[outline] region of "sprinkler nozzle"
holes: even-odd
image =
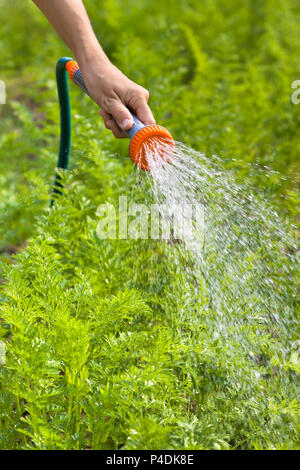
[[[146,152],[153,150],[153,155],[161,157],[167,164],[170,160],[170,151],[166,153],[163,149],[167,144],[171,150],[174,146],[174,142],[172,137],[168,130],[161,126],[157,125],[152,125],[146,126],[132,113],[131,113],[134,123],[132,127],[129,130],[125,131],[130,139],[129,150],[129,154],[133,162],[140,168],[147,171],[150,170]],[[85,84],[79,67],[76,61],[70,59],[65,66],[71,80],[79,86],[84,92],[90,96]]]
[[[150,152],[155,156],[161,157],[167,164],[170,160],[170,152],[165,151],[166,146],[174,147],[174,142],[172,137],[168,130],[161,126],[155,125],[143,126],[134,133],[133,137],[129,136],[131,139],[129,146],[129,154],[133,162],[140,168],[147,171],[150,171],[148,157]],[[128,131],[134,130],[135,125]]]

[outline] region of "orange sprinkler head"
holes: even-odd
[[[65,66],[71,80],[73,80],[74,79],[74,75],[77,70],[79,70],[79,67],[76,61],[70,60],[67,63],[66,61],[66,66]]]
[[[170,154],[171,152],[166,150],[166,146],[170,147],[170,150],[174,147],[174,141],[169,131],[163,127],[158,125],[149,125],[151,126],[146,126],[141,129],[133,136],[129,145],[129,153],[132,160],[139,168],[148,171],[150,170],[149,163],[147,157],[152,149],[154,157],[161,157],[165,162],[169,163],[170,159]],[[164,144],[166,145],[159,145]]]

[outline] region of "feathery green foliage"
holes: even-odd
[[[56,59],[69,53],[32,2],[0,0],[2,27],[0,34],[1,69],[0,78],[7,83],[7,105],[0,107],[0,318],[0,449],[299,449],[299,393],[298,331],[291,331],[285,356],[278,354],[280,338],[274,331],[263,330],[258,318],[243,324],[243,343],[232,335],[217,338],[213,330],[213,313],[199,272],[192,277],[179,269],[172,259],[172,246],[149,240],[98,240],[96,208],[105,201],[116,203],[121,194],[136,195],[146,201],[149,196],[138,188],[134,169],[127,155],[127,142],[117,141],[104,129],[94,104],[75,87],[71,86],[73,137],[70,172],[63,175],[67,189],[53,209],[48,209],[58,151],[59,117],[54,70]],[[299,123],[299,108],[290,101],[292,80],[300,79],[299,34],[300,15],[297,2],[292,0],[217,0],[175,0],[171,2],[120,0],[84,1],[100,41],[112,60],[133,80],[151,90],[151,105],[158,122],[168,127],[176,139],[208,154],[216,153],[222,157],[225,167],[233,169],[239,182],[245,179],[264,193],[266,198],[289,218],[295,219],[299,203]],[[297,307],[292,292],[288,304]],[[242,315],[248,318],[246,304]]]

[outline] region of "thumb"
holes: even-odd
[[[129,111],[120,101],[116,100],[114,100],[111,105],[109,111],[109,112],[113,117],[121,130],[129,130],[133,125],[134,124],[133,119]]]

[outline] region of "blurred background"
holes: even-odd
[[[300,16],[299,3],[295,0],[173,0],[167,3],[156,0],[104,0],[100,2],[85,0],[85,4],[98,38],[108,56],[129,77],[151,91],[150,104],[159,123],[170,129],[176,139],[209,154],[215,153],[221,156],[227,166],[235,168],[237,178],[253,178],[253,184],[268,192],[268,196],[293,216],[297,213],[299,178],[299,106],[291,104],[292,82],[300,78],[300,36],[299,32]],[[6,104],[0,107],[0,248],[18,245],[33,233],[33,219],[48,202],[59,141],[59,114],[55,78],[55,63],[60,56],[72,55],[32,2],[1,0],[0,54],[1,58],[0,79],[6,83]],[[127,157],[127,142],[115,141],[104,128],[97,112],[97,107],[75,87],[71,86],[72,109],[75,116],[73,125],[74,145],[78,145],[79,154],[74,152],[70,165],[77,168],[80,163],[80,151],[90,150],[92,145],[101,145],[120,156],[120,166],[131,167]],[[279,171],[281,175],[252,172],[248,163],[255,163],[259,166]],[[88,136],[84,141],[80,140],[84,132]]]
[[[70,84],[72,115],[72,147],[69,171],[64,174],[66,191],[52,210],[48,210],[57,162],[60,129],[55,67],[60,56],[72,55],[31,0],[0,0],[0,79],[6,85],[6,104],[0,104],[0,311],[0,448],[45,449],[278,449],[299,448],[299,406],[296,399],[299,367],[296,303],[297,280],[294,247],[278,239],[285,230],[291,230],[293,241],[295,221],[299,213],[300,105],[291,103],[292,83],[300,78],[300,0],[88,0],[84,2],[99,41],[112,62],[133,80],[150,90],[150,104],[158,123],[168,128],[176,139],[201,152],[219,157],[244,195],[262,197],[287,223],[282,232],[268,237],[268,227],[259,224],[257,252],[230,259],[232,269],[226,269],[214,251],[208,259],[208,279],[183,254],[179,264],[174,245],[153,240],[99,240],[96,235],[98,205],[109,200],[117,207],[119,195],[147,204],[150,192],[128,156],[128,140],[117,140],[105,129],[95,104],[74,85]],[[253,284],[242,276],[252,297],[244,296],[232,274],[239,267],[248,266]],[[262,277],[275,284],[261,286],[255,263],[261,257],[267,268]],[[255,293],[263,294],[271,312],[256,307]],[[214,302],[215,282],[222,287],[224,295]],[[251,246],[251,230],[246,235]]]

